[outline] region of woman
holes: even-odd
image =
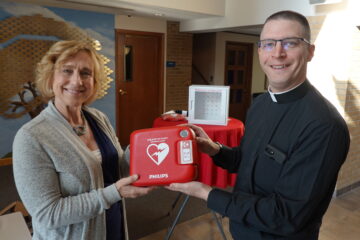
[[[45,99],[49,99],[48,106],[35,118],[21,128],[16,135],[13,146],[13,165],[16,187],[23,202],[32,217],[33,223],[33,239],[72,239],[76,240],[85,239],[114,239],[118,240],[127,238],[124,198],[131,198],[147,194],[153,188],[140,188],[129,185],[137,179],[137,175],[123,178],[125,173],[124,154],[114,131],[105,115],[98,110],[85,106],[96,99],[101,83],[105,78],[104,69],[101,58],[93,48],[84,43],[75,41],[61,41],[54,44],[42,59],[37,68],[36,79],[37,88]]]

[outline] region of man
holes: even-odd
[[[212,156],[215,164],[237,174],[237,180],[232,193],[217,189],[198,182],[193,182],[181,184],[177,183],[172,184],[167,188],[206,200],[208,207],[230,219],[230,231],[234,239],[248,240],[273,239],[300,240],[314,240],[318,238],[322,218],[329,205],[337,179],[338,172],[346,157],[350,142],[347,126],[337,111],[306,79],[307,63],[312,59],[315,47],[310,42],[310,27],[305,17],[295,12],[283,11],[271,15],[266,21],[260,36],[258,51],[260,63],[269,80],[268,92],[257,97],[248,112],[245,133],[240,146],[232,149],[212,141],[200,127],[192,126],[197,135],[197,140],[200,150]]]

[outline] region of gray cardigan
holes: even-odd
[[[120,200],[121,198],[114,184],[104,188],[101,164],[97,162],[95,156],[73,131],[71,126],[50,101],[47,108],[41,112],[38,116],[23,126],[16,134],[13,145],[13,169],[16,186],[22,201],[32,217],[33,229],[33,239],[40,240],[64,239],[81,240],[97,240],[106,239],[105,212],[112,204]],[[124,154],[108,118],[98,110],[84,106],[83,109],[91,114],[101,128],[111,140],[118,152],[120,165],[125,167]],[[124,217],[126,237],[127,235],[126,217]],[[124,176],[125,172],[122,168],[119,176]],[[125,208],[123,199],[124,216],[126,216]]]

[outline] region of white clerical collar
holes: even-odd
[[[270,86],[269,84],[268,89],[268,91],[273,102],[278,102],[276,98],[277,94],[278,95],[284,94],[293,90],[300,86],[303,82],[290,89],[282,92],[274,93],[271,91]]]

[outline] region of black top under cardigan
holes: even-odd
[[[101,129],[96,122],[91,116],[90,114],[84,111],[84,115],[89,124],[92,131],[97,144],[101,153],[102,161],[102,168],[104,180],[104,188],[116,182],[119,178],[119,164],[118,159],[119,157],[116,149],[109,138],[107,136]],[[119,201],[106,210],[106,240],[124,240],[124,229],[122,217],[122,206],[121,201]]]

